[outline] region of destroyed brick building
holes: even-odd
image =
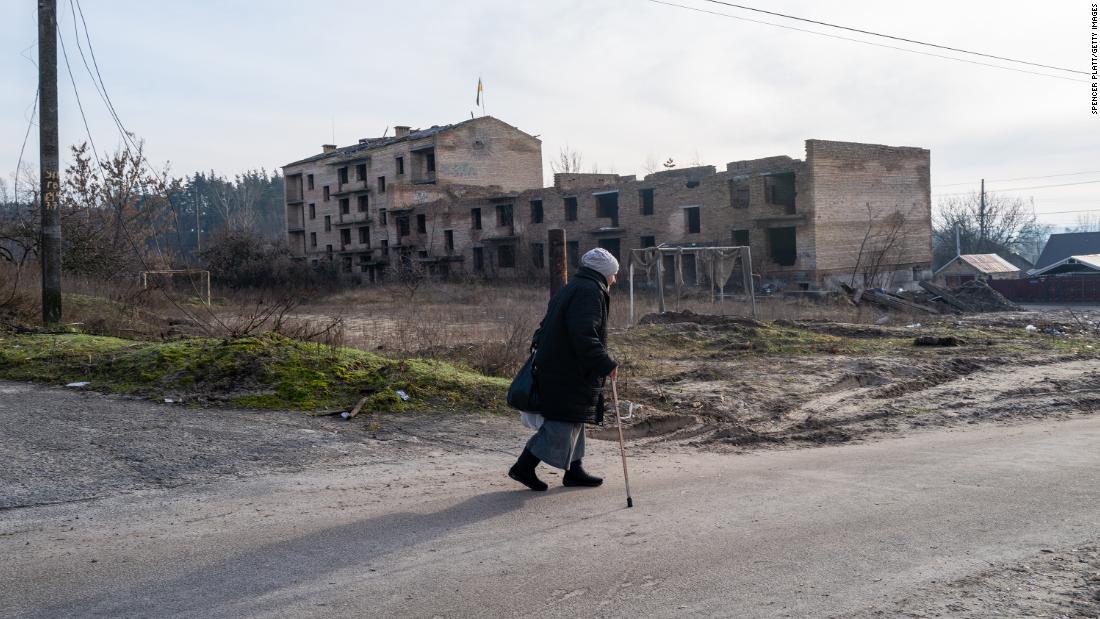
[[[805,161],[783,156],[728,163],[722,171],[710,165],[673,169],[638,177],[613,174],[556,173],[552,187],[542,187],[541,141],[490,116],[456,124],[415,131],[400,126],[394,137],[367,139],[348,147],[325,146],[321,154],[286,165],[288,240],[294,256],[317,263],[322,260],[338,261],[343,272],[360,274],[365,281],[377,281],[391,264],[410,263],[439,274],[478,274],[498,278],[527,278],[547,272],[547,230],[566,229],[568,258],[574,268],[583,252],[598,245],[623,258],[633,249],[655,246],[751,246],[754,275],[800,289],[826,288],[838,282],[901,287],[928,276],[932,256],[929,151],[924,149],[807,139]],[[682,265],[686,282],[701,283],[689,258]]]

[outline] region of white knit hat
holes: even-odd
[[[616,274],[619,269],[619,262],[610,252],[602,248],[595,248],[585,253],[581,260],[581,265],[592,269],[602,274],[606,278]]]

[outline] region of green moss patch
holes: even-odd
[[[228,341],[203,338],[189,338],[165,342],[149,342],[80,334],[0,334],[0,378],[63,384],[78,381],[90,381],[89,389],[154,398],[176,396],[189,401],[212,402],[252,408],[315,410],[350,408],[360,397],[368,397],[364,412],[417,411],[445,412],[456,411],[503,412],[506,380],[488,377],[442,362],[390,359],[356,349],[330,347],[268,334]],[[407,393],[408,401],[398,395],[397,390]]]

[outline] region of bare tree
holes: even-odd
[[[560,149],[558,157],[550,162],[550,167],[555,174],[560,173],[581,173],[583,164],[583,157],[580,152],[576,151],[567,144]]]
[[[1079,214],[1077,218],[1077,222],[1074,228],[1074,232],[1095,232],[1100,231],[1100,214],[1086,213],[1084,214]]]
[[[980,193],[976,192],[965,196],[952,197],[941,200],[933,219],[933,232],[935,248],[935,264],[944,264],[955,255],[956,225],[962,253],[986,253],[1013,252],[1032,258],[1036,257],[1038,244],[1048,231],[1047,227],[1040,224],[1036,215],[1033,203],[1022,198],[987,192],[983,201]]]
[[[864,237],[860,245],[850,280],[850,286],[857,286],[857,277],[861,277],[863,286],[868,288],[880,286],[885,287],[890,285],[889,276],[897,267],[906,250],[906,238],[905,229],[910,216],[897,208],[892,212],[883,217],[875,218],[870,202],[866,205],[867,213],[867,224]]]
[[[660,169],[660,165],[656,158],[653,154],[648,154],[644,163],[643,168],[647,174],[651,174],[656,172]]]

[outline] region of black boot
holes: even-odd
[[[549,487],[538,478],[535,472],[535,468],[539,464],[540,460],[525,448],[514,465],[509,469],[508,476],[512,479],[518,481],[534,491],[546,491]]]
[[[569,468],[563,476],[563,485],[568,486],[573,486],[594,487],[599,486],[603,483],[603,479],[589,474],[582,468],[581,460],[577,460],[572,462]]]

